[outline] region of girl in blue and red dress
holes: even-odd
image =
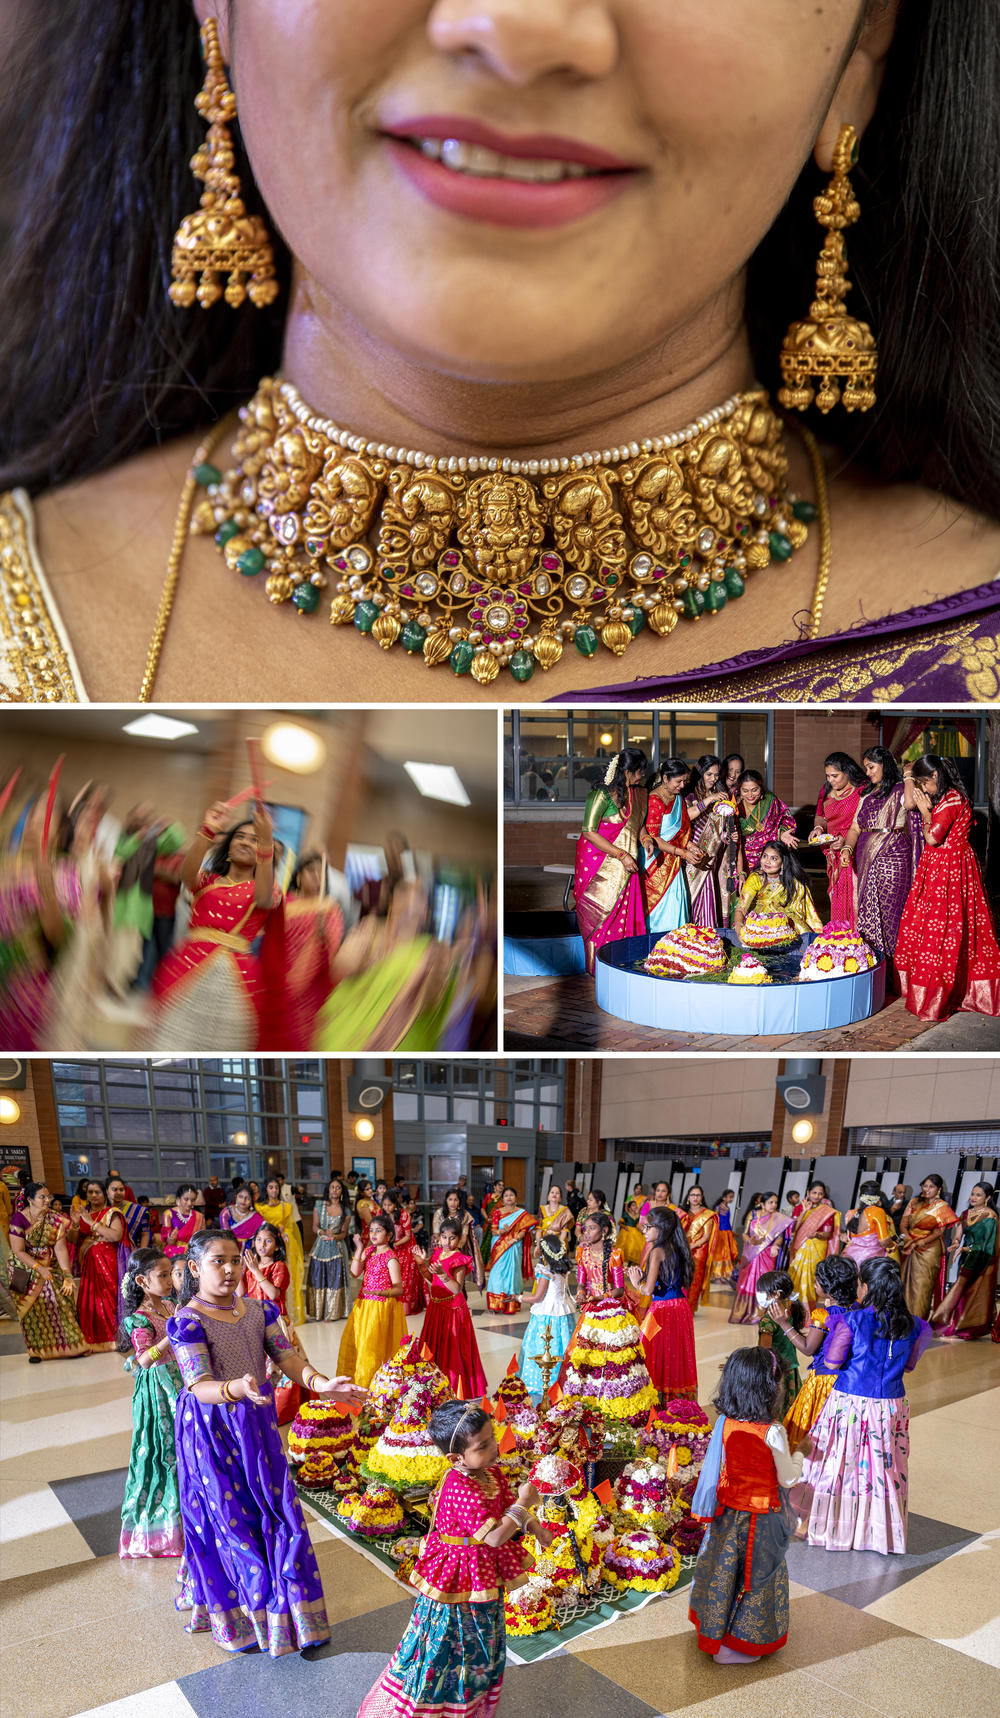
[[[461,1250],[461,1223],[449,1218],[440,1223],[439,1244],[433,1249],[429,1267],[418,1249],[416,1256],[429,1296],[421,1338],[439,1368],[447,1376],[456,1395],[463,1400],[479,1398],[486,1392],[487,1384],[464,1291],[466,1276],[475,1270],[473,1258]]]
[[[409,1581],[420,1594],[398,1650],[361,1704],[359,1718],[493,1718],[500,1698],[506,1655],[504,1592],[524,1582],[528,1556],[514,1540],[528,1529],[543,1547],[551,1543],[552,1531],[535,1521],[530,1512],[540,1499],[530,1482],[522,1483],[516,1495],[498,1463],[499,1453],[490,1416],[479,1406],[448,1401],[431,1415],[431,1436],[451,1465],[433,1500],[431,1523]]]
[[[689,1615],[697,1630],[699,1647],[721,1664],[745,1664],[778,1650],[786,1643],[789,1611],[786,1553],[796,1520],[785,1493],[800,1477],[803,1456],[790,1454],[786,1432],[778,1418],[784,1385],[784,1369],[773,1348],[738,1348],[725,1362],[714,1404],[719,1414],[692,1503],[692,1515],[710,1523],[695,1569]]]

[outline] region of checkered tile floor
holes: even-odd
[[[750,1669],[718,1668],[697,1651],[683,1596],[661,1600],[536,1666],[508,1667],[500,1718],[658,1718],[665,1714],[716,1718],[794,1718],[824,1708],[855,1718],[876,1712],[894,1718],[922,1718],[938,1704],[953,1718],[979,1718],[1000,1706],[1000,1474],[996,1458],[1000,1400],[1000,1347],[983,1343],[934,1347],[911,1380],[910,1545],[905,1557],[827,1554],[796,1543],[789,1554],[792,1602],[788,1645],[781,1654]],[[285,1712],[293,1718],[353,1718],[358,1703],[400,1638],[411,1608],[398,1586],[314,1520],[312,1532],[333,1629],[328,1647],[274,1661],[257,1654],[228,1658],[205,1636],[187,1636],[173,1608],[175,1566],[171,1562],[120,1564],[115,1553],[130,1435],[129,1384],[113,1355],[30,1368],[11,1326],[0,1323],[0,1602],[5,1620],[0,1658],[0,1710],[44,1718],[246,1718],[247,1712]],[[695,1321],[702,1401],[708,1401],[724,1355],[753,1334],[727,1325],[728,1297],[721,1291]],[[473,1296],[475,1323],[490,1384],[498,1382],[524,1328],[524,1319],[498,1320],[481,1313]],[[316,1365],[333,1365],[342,1326],[306,1327],[305,1346]]]

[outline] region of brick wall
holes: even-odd
[[[521,867],[542,867],[549,864],[573,865],[575,853],[575,840],[579,833],[583,810],[582,805],[572,821],[550,820],[524,821],[504,820],[504,864],[506,868]]]

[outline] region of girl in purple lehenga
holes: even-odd
[[[878,745],[865,751],[862,762],[872,788],[861,800],[844,846],[855,853],[857,876],[857,930],[879,959],[891,959],[895,949],[901,918],[924,844],[922,821],[906,783],[911,779],[907,768],[902,779],[892,753]]]
[[[583,829],[577,844],[573,890],[579,931],[584,943],[587,972],[593,977],[597,950],[606,943],[641,934],[647,929],[641,889],[642,861],[638,852],[646,815],[648,796],[642,784],[648,771],[648,760],[639,748],[628,747],[609,762],[603,785],[595,788],[587,798]]]
[[[295,1382],[319,1396],[361,1401],[363,1394],[346,1378],[327,1379],[314,1371],[282,1334],[277,1303],[235,1296],[241,1273],[240,1246],[232,1236],[210,1228],[199,1232],[189,1246],[179,1308],[166,1327],[185,1385],[176,1408],[177,1471],[185,1550],[184,1579],[176,1608],[192,1612],[186,1632],[211,1631],[217,1645],[234,1652],[260,1647],[275,1657],[328,1641],[330,1633],[317,1565],[278,1432],[273,1396],[265,1380],[269,1357]]]

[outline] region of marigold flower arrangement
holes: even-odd
[[[605,1580],[619,1591],[634,1590],[650,1592],[667,1591],[675,1585],[681,1572],[681,1559],[677,1551],[648,1529],[637,1529],[617,1536],[604,1556],[603,1569]]]
[[[504,1607],[506,1631],[508,1635],[526,1637],[559,1627],[555,1609],[548,1591],[548,1583],[544,1579],[530,1578],[527,1582],[506,1594]]]

